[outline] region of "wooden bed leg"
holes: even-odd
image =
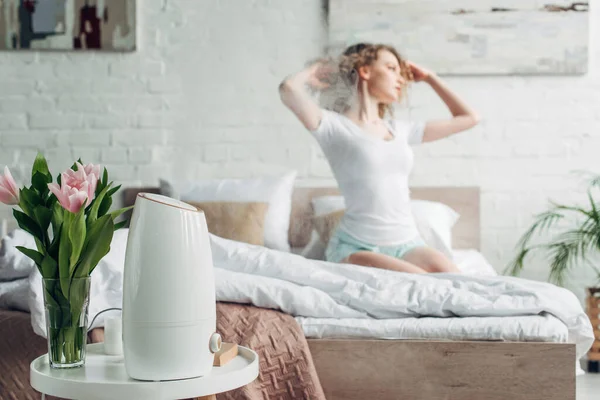
[[[588,361],[588,372],[593,373],[600,373],[600,293],[600,287],[589,287],[587,290],[587,314],[592,324],[595,337],[595,340],[587,355]]]

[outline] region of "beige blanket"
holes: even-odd
[[[283,313],[251,306],[225,303],[218,303],[217,308],[218,319],[217,330],[223,337],[223,341],[236,343],[250,348],[258,353],[260,360],[260,371],[259,378],[252,383],[242,388],[217,395],[217,399],[239,400],[270,399],[326,399],[317,375],[306,339],[301,329],[292,316]]]

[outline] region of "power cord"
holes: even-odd
[[[107,308],[109,309],[105,309],[96,314],[89,325],[87,332],[87,333],[91,332],[93,324],[98,316],[105,312],[109,311],[116,310],[122,311],[122,308]]]

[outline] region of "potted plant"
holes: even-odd
[[[595,285],[587,288],[587,313],[596,330],[600,329],[600,274],[600,269],[589,262],[589,256],[600,254],[600,203],[593,196],[594,189],[600,188],[600,176],[592,178],[589,182],[587,190],[587,204],[582,206],[558,204],[551,202],[551,208],[535,216],[535,221],[519,240],[517,254],[508,266],[505,272],[516,276],[525,268],[525,260],[530,253],[539,252],[546,253],[550,262],[549,280],[561,286],[565,284],[568,273],[578,264],[585,262],[587,266],[594,269],[597,277]],[[589,354],[590,368],[597,370],[600,359],[600,337],[596,336],[596,341]],[[547,242],[539,243],[533,243],[534,236],[548,232],[560,224],[565,227],[553,235],[552,239]]]
[[[0,202],[11,205],[17,205],[19,209],[13,209],[13,214],[20,228],[32,235],[35,240],[36,248],[16,247],[24,254],[33,260],[42,276],[49,357],[51,368],[67,368],[80,366],[85,363],[85,348],[87,340],[87,320],[90,283],[90,275],[98,263],[109,251],[114,231],[124,226],[125,221],[116,223],[115,219],[131,207],[124,208],[111,212],[112,196],[119,190],[120,186],[113,187],[113,182],[109,182],[107,170],[92,164],[83,164],[80,159],[69,169],[59,175],[54,183],[45,158],[38,153],[33,164],[31,175],[31,185],[19,189],[7,166],[0,178]]]
[[[589,256],[595,253],[600,255],[600,203],[594,199],[593,190],[600,187],[600,177],[594,177],[589,182],[587,190],[588,205],[582,206],[570,206],[551,202],[551,208],[535,216],[535,221],[527,231],[523,234],[518,243],[518,252],[516,256],[510,263],[505,271],[512,275],[517,275],[524,269],[526,257],[535,252],[545,252],[550,260],[550,267],[549,280],[561,286],[565,284],[568,273],[577,264],[587,260]],[[547,233],[558,224],[568,222],[570,226],[555,235],[552,240],[542,243],[532,243],[534,237],[540,234]],[[600,282],[600,269],[588,264],[597,274],[598,282]]]

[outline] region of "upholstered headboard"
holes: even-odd
[[[421,188],[411,188],[411,195],[413,199],[436,201],[447,205],[456,211],[460,217],[453,230],[453,247],[457,249],[480,249],[480,189],[475,187],[423,187]],[[339,194],[338,189],[331,187],[296,187],[293,194],[289,234],[289,242],[292,247],[302,247],[309,243],[312,227],[311,217],[312,213],[311,201],[314,197]],[[134,205],[137,193],[142,192],[159,193],[159,189],[155,187],[144,187],[123,189],[123,198],[124,206]]]

